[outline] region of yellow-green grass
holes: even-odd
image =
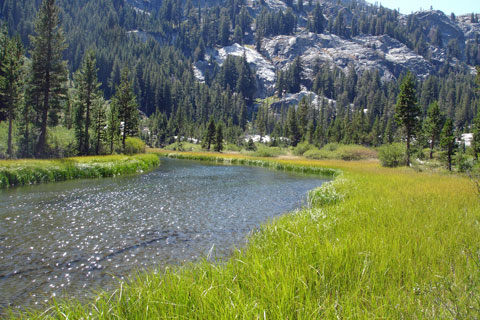
[[[110,177],[122,174],[141,172],[146,171],[154,167],[159,165],[159,159],[157,155],[153,154],[142,154],[130,156],[122,155],[100,156],[76,157],[62,159],[40,160],[34,159],[12,160],[0,160],[0,188],[7,188],[13,186],[17,186],[82,178],[87,178]]]
[[[57,301],[46,311],[11,316],[23,318],[83,319],[309,319],[474,319],[480,316],[480,209],[479,200],[470,181],[462,176],[432,173],[419,173],[407,168],[393,169],[380,167],[377,161],[349,162],[334,160],[317,161],[309,160],[275,160],[248,158],[243,156],[200,153],[184,153],[180,157],[207,160],[225,158],[227,163],[237,159],[249,159],[247,164],[264,163],[276,163],[291,167],[330,168],[341,171],[333,181],[309,193],[311,207],[281,217],[267,223],[251,236],[247,246],[238,250],[226,261],[214,264],[206,260],[162,271],[142,273],[113,292],[102,293],[88,304],[74,301]]]

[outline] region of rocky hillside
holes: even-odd
[[[254,37],[245,37],[246,41],[243,45],[236,43],[226,46],[214,46],[209,49],[204,61],[198,61],[195,65],[195,75],[199,81],[204,81],[204,73],[208,66],[207,60],[211,57],[221,65],[227,55],[246,56],[247,60],[256,71],[257,79],[257,96],[262,97],[273,95],[278,70],[286,70],[296,57],[301,57],[304,77],[307,87],[317,65],[326,63],[345,71],[352,65],[359,74],[366,70],[378,70],[382,80],[393,80],[409,69],[421,78],[437,73],[447,64],[453,66],[461,63],[467,65],[474,73],[474,67],[480,60],[479,40],[480,30],[480,23],[470,15],[456,17],[446,16],[443,12],[435,10],[417,12],[411,15],[402,15],[395,12],[396,19],[388,22],[398,29],[403,28],[408,32],[410,28],[415,34],[410,38],[418,38],[416,45],[409,39],[403,39],[399,36],[395,37],[383,31],[376,35],[360,32],[352,37],[354,20],[365,14],[366,8],[370,7],[369,17],[380,17],[383,13],[364,3],[355,2],[355,7],[348,0],[340,4],[338,1],[322,0],[320,3],[326,27],[322,33],[309,32],[307,27],[311,16],[310,7],[302,11],[296,10],[297,24],[295,31],[291,34],[264,36],[257,46]],[[288,10],[287,3],[279,0],[265,0],[263,6],[257,1],[246,1],[250,15],[254,18],[263,10],[275,12]],[[128,3],[140,10],[153,10],[156,1],[132,0]],[[345,35],[328,29],[328,25],[334,25],[341,13],[346,27]],[[252,35],[256,30],[257,25],[252,25]],[[146,37],[142,33],[138,39]],[[417,24],[413,29],[410,24]]]

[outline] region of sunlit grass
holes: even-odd
[[[234,253],[232,257],[221,263],[212,263],[206,260],[156,273],[146,272],[120,285],[116,291],[102,294],[89,303],[81,304],[75,301],[59,301],[44,313],[23,314],[19,317],[71,319],[166,319],[400,319],[474,319],[480,317],[480,202],[471,182],[465,177],[453,175],[415,172],[407,168],[396,169],[382,168],[377,161],[348,162],[335,160],[316,161],[310,160],[276,160],[206,153],[177,153],[176,157],[279,168],[334,168],[336,180],[309,193],[311,207],[281,217],[265,224],[249,238],[249,244]]]
[[[159,161],[158,156],[153,154],[144,154],[140,155],[128,156],[122,155],[100,156],[76,157],[62,159],[44,160],[31,159],[15,160],[0,160],[0,188],[23,185],[83,178],[111,177],[122,174],[141,172],[146,171],[158,165]]]

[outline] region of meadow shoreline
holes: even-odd
[[[40,160],[35,159],[3,160],[0,161],[0,189],[25,185],[62,181],[76,179],[110,177],[127,174],[144,172],[158,166],[160,162],[158,156],[151,154],[140,154],[138,155],[88,156],[84,157],[74,157],[62,159],[56,159]]]

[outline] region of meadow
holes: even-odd
[[[84,178],[90,178],[111,177],[123,174],[143,172],[159,165],[159,160],[157,155],[151,154],[141,154],[132,156],[122,155],[100,156],[74,157],[61,159],[39,160],[35,159],[13,160],[0,160],[0,189],[9,187],[75,179]]]
[[[120,284],[114,292],[102,292],[88,303],[57,300],[43,311],[9,315],[13,318],[68,319],[293,319],[476,319],[480,316],[480,199],[473,183],[465,176],[444,173],[418,172],[408,168],[384,168],[376,161],[358,161],[254,158],[245,156],[204,153],[172,153],[168,151],[152,150],[171,157],[247,165],[255,165],[276,169],[333,175],[335,179],[309,193],[309,206],[266,223],[249,237],[248,245],[235,251],[229,259],[214,263],[207,259],[182,266],[141,273]]]

